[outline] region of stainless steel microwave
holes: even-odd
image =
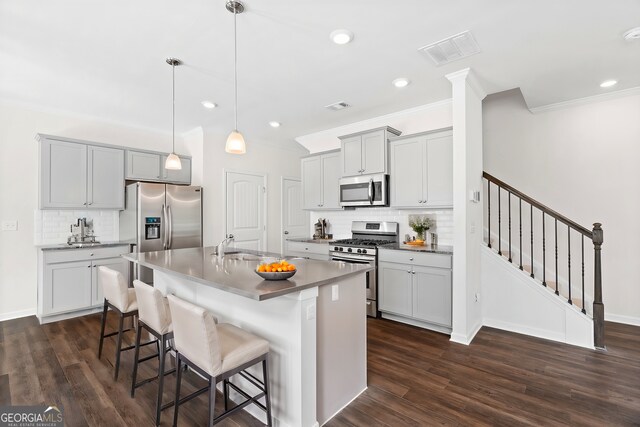
[[[388,206],[389,202],[388,195],[388,175],[381,174],[375,175],[364,175],[353,177],[341,178],[339,182],[340,194],[340,206],[345,207],[383,206]]]

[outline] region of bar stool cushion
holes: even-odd
[[[133,284],[137,299],[139,314],[139,319],[158,333],[162,335],[171,332],[173,328],[172,323],[171,314],[169,308],[168,301],[160,291],[152,286],[145,283],[139,280],[134,280]]]
[[[125,278],[120,272],[104,266],[98,266],[98,283],[102,288],[104,298],[112,305],[123,313],[127,313],[138,309],[138,307],[135,290],[128,287]]]
[[[219,324],[217,327],[218,336],[221,348],[221,356],[222,360],[220,372],[226,372],[244,364],[268,352],[269,350],[269,342],[231,324]]]

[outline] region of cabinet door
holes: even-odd
[[[43,307],[43,314],[52,314],[88,308],[91,306],[91,275],[92,277],[91,260],[73,262],[52,264],[48,264],[44,266]]]
[[[339,180],[341,176],[340,169],[340,153],[335,153],[327,154],[321,156],[322,184],[322,194],[321,209],[341,209],[339,197],[340,193],[339,184]]]
[[[124,151],[120,149],[94,146],[88,146],[88,186],[87,199],[88,207],[95,209],[124,209]]]
[[[386,132],[383,130],[373,132],[362,135],[362,168],[364,174],[387,173],[387,149]]]
[[[161,179],[160,171],[160,155],[158,154],[127,150],[127,168],[126,179],[134,179],[151,180],[156,181]]]
[[[427,139],[426,146],[426,193],[427,207],[453,207],[453,138],[451,132],[434,138]]]
[[[40,189],[40,205],[41,209],[62,208],[85,208],[87,201],[87,146],[82,144],[46,139],[41,142],[40,163],[41,176]]]
[[[98,282],[97,266],[105,266],[114,270],[118,271],[123,274],[127,283],[129,283],[129,262],[119,257],[114,258],[107,258],[93,261],[91,271],[92,269],[91,288],[91,306],[97,306],[102,305],[104,301],[102,287]]]
[[[359,135],[349,138],[343,139],[341,144],[342,164],[342,176],[351,176],[360,175],[362,172],[362,137]]]
[[[451,327],[452,322],[451,318],[452,306],[452,281],[451,270],[427,267],[414,266],[413,294],[413,317],[417,319],[444,326]]]
[[[392,142],[390,146],[391,155],[390,186],[391,198],[390,202],[392,207],[422,207],[425,205],[421,201],[425,199],[423,185],[424,180],[425,150],[424,138],[417,138]]]
[[[164,167],[168,155],[161,155],[161,167],[163,172],[161,180],[173,183],[186,184],[191,184],[191,159],[182,157],[180,157],[182,169],[178,170],[169,170]]]
[[[322,203],[322,169],[320,156],[313,157],[305,158],[301,160],[302,172],[303,200],[303,208],[307,210],[314,210],[320,208]]]
[[[407,316],[412,316],[412,281],[411,266],[402,264],[384,263],[379,263],[378,273],[379,281],[378,288],[379,306],[379,310],[382,311]]]

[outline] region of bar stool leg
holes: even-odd
[[[137,326],[135,346],[134,361],[132,377],[131,394],[130,392],[131,397],[134,397],[135,391],[135,387],[137,376],[138,365],[141,336],[141,326],[139,322],[138,322]]]
[[[176,387],[174,405],[174,412],[173,427],[177,427],[178,415],[180,395],[180,390],[182,374],[182,361],[178,352],[176,355],[177,362],[176,375]]]
[[[227,379],[226,379],[224,380],[223,381],[223,390],[224,402],[224,406],[225,412],[228,411],[228,401],[229,391],[229,387],[228,383],[229,383]]]
[[[209,421],[208,426],[211,427],[214,425],[215,413],[216,391],[216,377],[210,377],[209,380]]]
[[[166,335],[162,335],[161,339],[161,343],[159,347],[159,356],[158,379],[158,391],[157,395],[156,418],[156,426],[159,426],[160,422],[161,410],[163,398],[163,387],[165,367],[166,347]]]
[[[116,359],[114,379],[117,380],[119,372],[120,360],[122,341],[124,321],[124,316],[119,312],[120,317],[119,318],[119,327],[117,339],[116,352]]]
[[[101,325],[100,338],[98,354],[98,357],[100,360],[103,347],[104,335],[106,323],[107,314],[108,310],[107,300],[105,298],[104,302],[104,306],[102,314]]]
[[[262,362],[263,372],[263,376],[265,392],[265,402],[267,417],[267,425],[270,427],[272,426],[271,403],[270,399],[269,386],[268,363],[267,364],[268,358],[268,354]]]

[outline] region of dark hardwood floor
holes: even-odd
[[[369,388],[358,398],[326,425],[333,427],[343,426],[518,425],[561,425],[584,426],[640,425],[640,328],[607,322],[607,353],[601,353],[483,327],[470,346],[454,344],[444,335],[384,320],[368,319],[368,356]],[[0,322],[0,405],[62,404],[67,426],[152,426],[155,400],[155,383],[138,388],[135,399],[129,398],[132,352],[124,353],[119,381],[113,382],[114,340],[106,340],[102,361],[96,357],[100,316],[93,315],[41,326],[34,317]],[[181,407],[180,425],[206,425],[207,409],[205,397],[201,396]],[[253,426],[262,424],[242,411],[219,424],[223,426]],[[203,382],[191,373],[186,373],[185,393],[194,390]],[[156,365],[154,361],[142,365],[140,376],[151,376]],[[173,399],[174,381],[171,375],[167,380],[165,400]],[[163,425],[171,425],[173,410],[163,411]]]

